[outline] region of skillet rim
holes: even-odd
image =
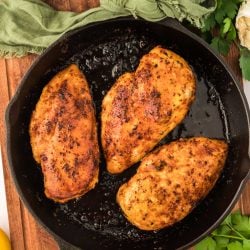
[[[19,196],[22,201],[37,222],[45,228],[47,232],[49,232],[57,242],[61,248],[68,246],[74,246],[74,249],[80,249],[64,239],[46,225],[40,217],[31,207],[29,202],[23,193],[13,166],[11,144],[11,128],[13,125],[11,117],[11,110],[17,102],[29,75],[40,62],[42,58],[46,56],[57,46],[64,43],[68,38],[89,28],[97,27],[101,24],[130,21],[134,22],[153,23],[142,19],[136,19],[131,16],[127,17],[114,18],[104,21],[96,22],[70,31],[66,33],[53,43],[40,55],[36,58],[21,80],[14,95],[9,102],[6,109],[5,114],[6,141],[7,147],[7,157],[9,164],[9,168]],[[235,85],[240,96],[243,104],[247,119],[248,127],[248,135],[249,139],[248,148],[248,154],[244,159],[247,163],[250,166],[250,114],[249,107],[242,87],[234,73],[223,58],[215,51],[200,37],[186,28],[176,20],[172,18],[167,18],[162,21],[153,24],[172,28],[179,32],[180,32],[194,40],[203,46],[208,51],[211,56],[214,56],[227,72]],[[243,178],[231,202],[215,223],[211,226],[202,234],[193,240],[177,249],[185,249],[192,246],[201,240],[217,227],[230,212],[232,208],[237,201],[247,181],[250,177],[250,167],[249,167],[248,173]]]

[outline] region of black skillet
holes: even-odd
[[[100,249],[184,249],[199,241],[219,224],[230,211],[237,200],[246,181],[249,170],[249,110],[241,87],[231,71],[217,54],[213,52],[207,44],[198,37],[170,18],[162,23],[153,23],[129,18],[125,18],[91,25],[72,32],[66,35],[47,49],[45,53],[37,59],[23,79],[6,112],[8,156],[12,175],[21,198],[34,217],[55,237],[62,249],[70,249],[75,246],[85,250]],[[123,216],[115,200],[115,196],[119,186],[135,173],[137,165],[122,174],[114,176],[108,174],[105,167],[105,162],[102,156],[100,167],[100,178],[97,187],[79,199],[71,201],[63,205],[58,204],[46,198],[43,191],[43,182],[40,168],[33,159],[29,140],[28,127],[31,114],[44,86],[57,72],[71,63],[77,63],[86,76],[91,88],[95,104],[97,117],[99,121],[101,103],[103,98],[118,76],[125,72],[134,70],[137,66],[140,58],[156,45],[161,45],[174,51],[186,59],[192,67],[197,77],[197,90],[196,99],[183,123],[176,128],[160,143],[166,143],[182,137],[203,136],[228,140],[230,145],[228,158],[223,173],[215,187],[210,193],[185,219],[171,227],[159,231],[145,232],[133,227]]]

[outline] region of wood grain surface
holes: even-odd
[[[36,55],[30,55],[20,58],[5,59],[0,58],[0,87],[1,91],[0,104],[0,137],[2,149],[5,181],[7,196],[7,202],[9,215],[10,229],[10,233],[12,248],[14,250],[54,250],[59,248],[53,238],[39,225],[36,222],[24,206],[20,200],[15,189],[9,170],[6,155],[6,143],[4,119],[4,115],[5,109],[10,99],[14,94],[21,79],[36,57]],[[58,10],[70,10],[80,12],[99,5],[99,0],[47,0],[46,2]],[[249,181],[243,193],[236,206],[235,209],[241,209],[242,212],[246,214],[250,214],[250,184]],[[229,54],[225,59],[234,71],[241,81],[240,71],[238,65],[238,53],[236,48],[232,47]]]

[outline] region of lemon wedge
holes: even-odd
[[[11,250],[11,246],[10,241],[8,237],[4,232],[4,231],[0,229],[0,249],[3,250]]]

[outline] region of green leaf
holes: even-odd
[[[231,19],[229,18],[225,18],[223,22],[223,24],[220,29],[220,36],[224,38],[229,41],[231,41],[235,40],[237,36],[236,34],[236,30],[234,25]]]
[[[217,9],[220,9],[222,5],[222,0],[217,0]]]
[[[195,250],[215,250],[216,248],[216,243],[211,237],[207,237],[204,239],[195,246]]]
[[[231,215],[228,215],[225,220],[220,224],[223,225],[231,224]]]
[[[223,25],[224,23],[222,31],[223,35],[224,34],[228,32],[231,26],[231,22],[232,23],[230,18],[225,18],[223,21]]]
[[[210,31],[216,24],[214,15],[213,13],[211,14],[205,19],[204,23],[204,27],[202,28],[202,32]]]
[[[250,250],[250,235],[246,237],[247,234],[250,229],[250,217],[241,215],[238,211],[228,216],[216,230],[212,232],[210,236],[206,238],[198,244],[195,248],[195,250]],[[241,53],[250,57],[250,53],[247,49],[242,47],[241,49]],[[217,39],[221,39],[219,36]],[[250,66],[250,62],[248,65]]]
[[[244,0],[233,0],[234,3],[238,5],[238,4],[242,2]]]
[[[211,44],[212,48],[213,48],[223,55],[227,55],[229,51],[230,47],[230,42],[220,37],[215,37],[214,39],[213,37]]]
[[[232,22],[231,21],[231,25],[228,33],[227,34],[226,39],[230,41],[232,41],[236,39],[236,30]]]
[[[250,250],[250,240],[243,240],[243,249],[246,250]]]
[[[218,9],[215,13],[214,17],[217,23],[221,24],[223,22],[224,18],[226,15],[226,13],[224,9]]]
[[[250,80],[250,54],[249,49],[248,51],[245,47],[244,49],[241,49],[240,53],[240,57],[239,61],[240,63],[240,67],[242,71],[243,76],[246,80]]]
[[[223,247],[227,247],[227,246],[229,243],[229,238],[222,237],[216,236],[214,238],[216,242],[217,246],[223,248]]]
[[[230,227],[226,224],[221,224],[212,234],[222,235],[226,235],[230,233],[231,231]]]
[[[218,37],[216,37],[212,39],[211,43],[211,47],[215,49],[215,50],[219,52],[219,42],[220,38]]]
[[[239,213],[236,213],[232,214],[232,224],[234,229],[240,232],[243,236],[248,237],[250,236],[250,219],[248,216],[244,216]],[[240,61],[240,65],[244,77],[249,77],[250,80],[250,51],[246,49],[242,49],[241,52]]]
[[[219,246],[221,245],[216,245],[216,246],[215,250],[227,250],[227,247]]]
[[[237,5],[231,0],[227,0],[222,7],[223,7],[226,13],[226,15],[232,19],[235,17],[238,9]]]
[[[229,243],[227,247],[228,250],[244,250],[242,245],[239,241],[235,241],[230,243]]]
[[[215,240],[217,245],[216,247],[219,249],[226,249],[226,248],[228,244],[230,239],[225,237],[221,237],[220,235],[230,235],[231,231],[230,227],[227,225],[225,221],[230,221],[228,220],[232,217],[228,216],[224,222],[222,222],[226,224],[221,224],[212,234],[212,235]],[[216,236],[217,235],[219,236]]]
[[[237,4],[242,2],[244,0],[233,0],[234,3]]]

